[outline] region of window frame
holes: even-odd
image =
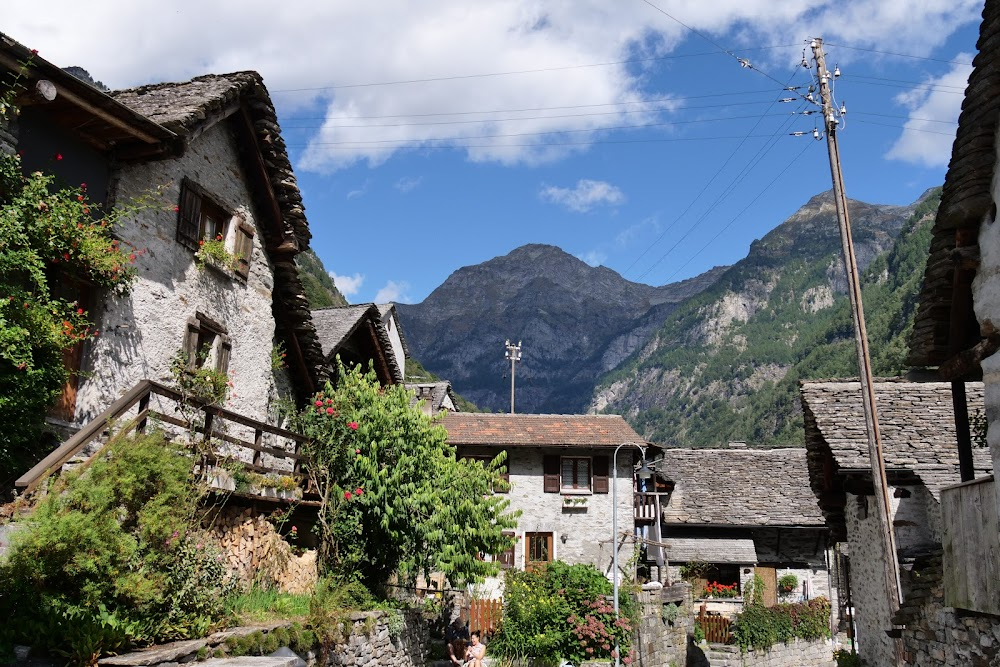
[[[192,372],[203,367],[210,359],[215,370],[220,373],[227,374],[231,356],[232,344],[226,328],[221,324],[201,312],[197,312],[195,316],[188,319],[183,351],[187,356],[187,370]],[[208,348],[204,355],[200,354],[202,348]]]
[[[561,494],[592,494],[594,473],[593,468],[593,456],[560,456],[560,466],[559,481]],[[579,473],[578,466],[581,461],[586,461],[587,471],[586,487],[579,486]],[[565,466],[567,462],[572,462],[573,466],[572,476],[574,481],[569,487],[565,483]]]
[[[185,177],[181,183],[176,233],[176,241],[193,252],[198,252],[201,241],[216,239],[221,235],[223,243],[228,245],[230,232],[235,229],[237,236],[234,242],[234,253],[238,253],[242,244],[250,245],[244,260],[239,262],[239,269],[232,273],[245,280],[248,276],[252,255],[254,232],[233,209],[191,179]]]

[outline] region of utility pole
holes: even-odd
[[[511,364],[511,382],[510,413],[514,415],[514,399],[515,377],[515,363],[521,360],[521,340],[514,346],[509,339],[505,341],[506,352],[504,357],[510,360]]]
[[[874,388],[857,263],[854,250],[837,140],[838,112],[833,105],[830,83],[831,74],[827,70],[822,40],[816,37],[811,43],[816,69],[833,183],[833,192],[840,232],[854,327],[859,369],[859,376],[868,436],[869,454],[883,550],[885,554],[884,565],[884,585],[890,616],[897,611],[901,602],[898,560],[890,510],[890,501],[876,408]],[[902,664],[901,646],[898,640],[894,644],[896,665]]]

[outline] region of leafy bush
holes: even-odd
[[[787,604],[780,604],[773,607],[766,607],[761,604],[747,604],[735,620],[733,630],[734,639],[744,652],[752,649],[765,650],[778,643],[787,643],[793,639],[816,639],[830,636],[829,624],[830,614],[830,602],[825,598],[816,598],[805,603]]]
[[[328,383],[322,392],[315,395],[307,408],[291,415],[292,428],[311,439],[302,449],[309,458],[308,473],[320,495],[319,522],[320,535],[319,562],[322,572],[342,579],[357,578],[368,590],[380,592],[393,573],[405,581],[432,570],[444,573],[452,584],[478,581],[499,571],[498,563],[476,558],[479,553],[499,554],[514,544],[511,537],[502,533],[515,527],[517,513],[508,512],[509,499],[492,491],[501,485],[502,456],[489,464],[455,459],[455,450],[446,443],[446,431],[410,404],[412,396],[401,384],[383,389],[374,372],[340,367],[336,387]]]
[[[0,565],[0,600],[10,614],[16,608],[20,623],[0,626],[0,642],[20,643],[43,648],[68,645],[71,660],[87,665],[95,655],[150,641],[198,636],[223,618],[223,599],[232,592],[232,584],[226,577],[220,555],[201,544],[192,528],[197,525],[199,490],[192,476],[192,457],[157,433],[148,435],[116,436],[108,446],[108,452],[82,473],[71,474],[56,482],[16,536],[8,559]]]
[[[838,667],[862,667],[861,657],[857,654],[845,649],[837,649],[833,655]]]
[[[611,657],[616,640],[620,647],[625,665],[632,663],[630,646],[633,623],[629,619],[637,613],[631,595],[622,596],[621,615],[615,619],[612,602],[608,599],[612,591],[612,583],[591,565],[568,565],[560,561],[554,561],[532,572],[508,571],[505,582],[503,622],[488,646],[489,653],[503,660],[522,660],[530,657],[536,660],[555,662],[564,659],[574,663]]]

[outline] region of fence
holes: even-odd
[[[702,605],[696,620],[697,625],[701,628],[706,640],[711,643],[719,643],[726,644],[732,642],[731,621],[727,618],[721,616],[707,615],[704,604]]]
[[[484,637],[492,634],[496,631],[500,624],[502,613],[502,600],[490,600],[472,599],[470,607],[470,630],[474,632],[478,631]]]

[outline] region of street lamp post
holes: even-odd
[[[617,498],[617,455],[620,449],[625,446],[632,446],[638,448],[642,455],[642,465],[635,475],[642,479],[649,479],[653,473],[647,466],[645,457],[646,447],[629,441],[619,445],[614,451],[612,466],[612,498],[613,502],[612,523],[613,536],[611,545],[613,554],[612,576],[613,590],[613,601],[615,618],[617,622],[619,613],[619,589],[618,550],[617,546],[618,532],[617,515],[618,511]],[[620,667],[620,647],[616,637],[614,650],[615,660],[615,666]]]

